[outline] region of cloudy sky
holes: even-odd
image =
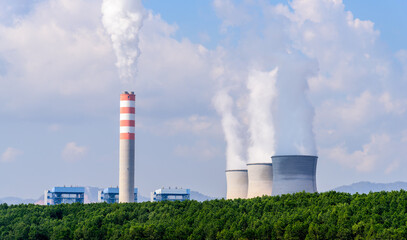
[[[0,197],[11,196],[36,198],[52,186],[71,185],[107,187],[118,185],[119,95],[122,90],[132,88],[136,93],[136,185],[144,197],[156,188],[171,186],[185,187],[213,196],[226,196],[225,168],[243,168],[246,162],[278,153],[318,154],[317,183],[320,192],[358,181],[388,182],[407,181],[407,49],[407,2],[403,0],[382,1],[318,0],[267,1],[263,0],[172,0],[143,0],[141,5],[144,18],[138,37],[139,54],[130,84],[119,77],[121,71],[116,67],[117,57],[110,33],[102,23],[102,0],[0,0]]]

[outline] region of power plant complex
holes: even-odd
[[[316,176],[317,156],[297,155],[282,155],[278,156],[271,156],[272,163],[251,163],[247,164],[247,170],[226,170],[227,188],[227,199],[246,198],[251,198],[265,195],[269,196],[274,195],[289,194],[303,191],[312,193],[317,192],[316,181]]]
[[[247,163],[247,169],[226,169],[227,199],[250,198],[294,193],[303,191],[312,193],[317,191],[316,182],[316,176],[317,156],[297,155],[279,155],[275,156],[271,156],[271,162],[267,162]],[[119,188],[106,188],[99,191],[98,196],[99,202],[115,203],[126,203],[137,202],[137,196],[138,190],[135,186],[135,96],[134,92],[124,91],[120,96],[120,129],[119,152]],[[45,191],[44,198],[45,205],[52,205],[64,203],[84,203],[84,187],[55,187],[50,190]],[[182,201],[190,199],[190,189],[174,188],[161,188],[151,193],[151,201]]]

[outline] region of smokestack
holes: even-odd
[[[247,198],[248,186],[248,170],[226,170],[227,190],[227,199],[235,199],[240,198],[244,199]]]
[[[269,196],[272,194],[273,178],[273,163],[247,163],[248,169],[248,193],[247,198],[252,198],[265,195]]]
[[[273,195],[289,194],[303,191],[312,193],[317,192],[316,181],[316,176],[317,156],[295,155],[284,155],[280,156],[272,156],[273,168]]]
[[[134,92],[124,91],[120,96],[120,136],[119,159],[119,202],[122,203],[134,202],[134,196],[135,162],[134,164],[135,158],[135,96]]]

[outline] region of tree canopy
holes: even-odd
[[[300,193],[271,197],[267,196],[250,199],[222,200],[214,200],[202,202],[193,201],[173,202],[154,202],[115,204],[100,203],[88,204],[65,204],[53,206],[25,205],[14,205],[0,204],[0,239],[367,239],[407,239],[407,192],[402,190],[390,192],[380,192],[365,194],[352,194],[334,192],[316,193]]]

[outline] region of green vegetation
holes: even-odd
[[[78,204],[51,206],[23,205],[0,205],[0,239],[407,239],[407,191],[398,191],[351,195],[344,193],[331,192],[310,194],[302,193],[272,197],[266,197],[243,200],[213,200],[200,203],[196,201],[122,204]]]

